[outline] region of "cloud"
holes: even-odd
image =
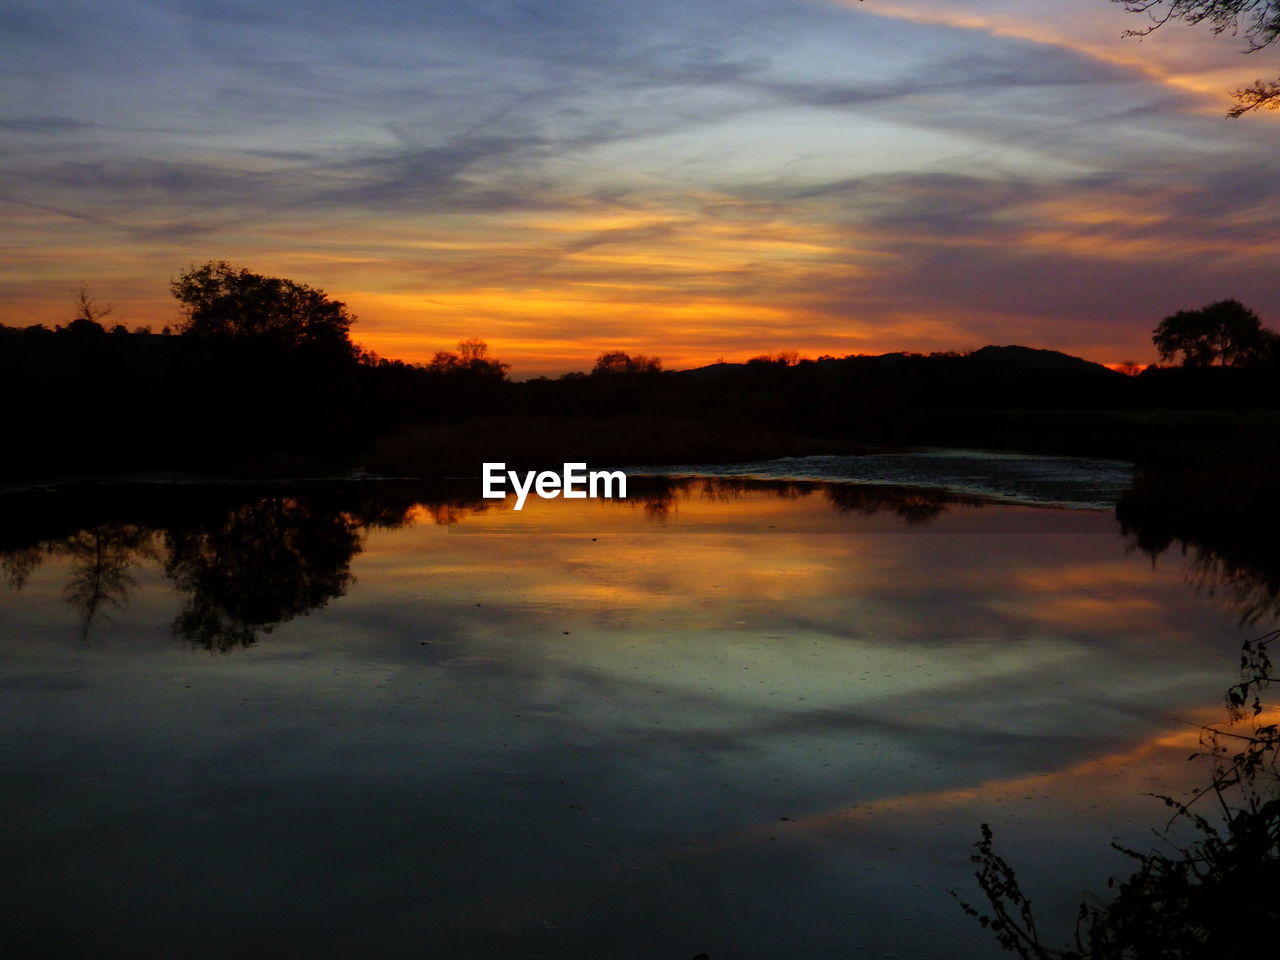
[[[59,116],[31,116],[27,117],[18,117],[0,118],[0,130],[18,133],[35,134],[56,134],[83,130],[92,126],[92,124],[71,118]]]
[[[169,314],[165,281],[181,263],[222,256],[339,291],[362,318],[358,332],[385,354],[421,357],[470,333],[483,333],[523,373],[549,370],[604,343],[633,346],[690,364],[784,347],[826,352],[945,348],[1021,340],[1111,359],[1142,354],[1153,317],[1186,304],[1238,295],[1267,316],[1280,309],[1259,268],[1276,239],[1272,140],[1264,126],[1222,123],[1191,94],[1141,63],[1155,44],[1102,50],[1098,23],[1064,23],[1047,3],[797,4],[780,0],[615,2],[276,4],[142,0],[108,9],[69,1],[6,8],[1,174],[12,222],[6,289],[29,291],[0,310],[31,312],[41,283],[61,299],[67,284],[86,278],[116,301],[106,263],[131,279],[155,272],[155,302],[135,307],[151,323]],[[1159,70],[1207,69],[1206,47],[1176,45]]]
[[[958,4],[951,0],[907,0],[890,3],[876,0],[858,7],[873,15],[985,34],[996,38],[1017,40],[1086,56],[1100,65],[1131,70],[1176,92],[1190,96],[1202,109],[1212,109],[1224,99],[1220,81],[1203,75],[1221,71],[1221,59],[1204,54],[1207,44],[1181,34],[1169,38],[1168,48],[1151,49],[1122,41],[1122,31],[1151,25],[1123,16],[1120,9],[1098,7],[1091,16],[1065,10],[1060,3],[1041,1],[1031,3],[994,0],[981,4]],[[840,6],[853,7],[852,0],[828,0]]]

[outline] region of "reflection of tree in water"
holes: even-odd
[[[455,497],[456,498],[434,500],[417,504],[419,508],[429,516],[435,525],[447,526],[457,524],[473,514],[485,512],[488,508],[488,504],[474,499]]]
[[[736,501],[753,494],[764,493],[781,500],[799,500],[820,491],[836,513],[856,513],[868,516],[884,513],[894,514],[910,525],[925,524],[935,519],[953,505],[982,506],[982,501],[940,490],[921,488],[726,477],[643,477],[633,478],[628,491],[628,501],[640,506],[653,519],[665,519],[677,506],[680,500],[695,497],[719,503]]]
[[[173,622],[173,634],[219,652],[254,643],[260,634],[343,595],[353,581],[350,565],[369,529],[391,529],[412,521],[417,505],[439,522],[452,522],[487,505],[478,500],[389,485],[359,485],[349,489],[313,489],[286,495],[277,492],[237,495],[225,488],[90,492],[25,499],[17,496],[3,502],[7,522],[0,537],[0,565],[11,588],[20,590],[46,557],[66,560],[69,570],[63,598],[78,612],[84,636],[113,608],[123,607],[136,584],[135,569],[145,563],[158,563],[183,597],[183,608]]]
[[[99,618],[104,617],[108,609],[117,609],[127,604],[129,593],[137,584],[130,571],[135,563],[153,557],[151,532],[135,525],[122,523],[107,523],[76,532],[54,548],[54,552],[70,559],[70,577],[64,589],[65,600],[79,614],[82,637],[86,637]]]
[[[883,512],[890,512],[901,518],[909,525],[921,525],[931,522],[944,512],[949,504],[962,502],[961,498],[943,491],[920,488],[903,488],[887,486],[865,486],[842,484],[828,487],[827,496],[833,508],[842,513],[854,512],[865,515],[873,515]],[[975,505],[981,502],[974,500],[962,500]]]
[[[1194,548],[1188,566],[1188,578],[1197,589],[1209,597],[1223,601],[1239,613],[1241,625],[1247,626],[1280,614],[1280,571],[1268,563],[1269,570],[1255,563],[1245,562],[1237,557],[1227,557],[1208,549]]]
[[[800,499],[811,494],[814,489],[814,485],[790,481],[764,481],[740,478],[706,478],[700,481],[700,494],[702,498],[714,502],[730,502],[738,500],[751,493],[764,490],[776,499],[791,501]]]
[[[44,549],[39,546],[29,546],[0,551],[0,568],[4,573],[6,582],[11,589],[18,590],[23,588],[32,574],[42,564],[44,557]]]
[[[425,515],[437,524],[454,524],[491,506],[487,501],[457,491],[392,484],[361,484],[239,493],[233,488],[175,488],[100,489],[0,502],[6,523],[0,526],[0,564],[11,587],[19,590],[47,556],[69,563],[64,598],[77,611],[85,637],[113,609],[124,606],[136,584],[135,567],[157,562],[183,596],[183,608],[173,622],[174,634],[212,650],[226,651],[254,643],[259,635],[342,596],[354,580],[349,567],[369,529],[396,528]],[[889,511],[912,525],[932,520],[957,498],[929,491],[730,478],[636,478],[628,499],[654,520],[664,520],[681,499],[698,497],[724,503],[761,493],[793,501],[821,490],[834,510],[867,514]]]
[[[1155,560],[1175,547],[1187,558],[1187,579],[1198,591],[1236,610],[1242,625],[1252,625],[1280,615],[1280,553],[1275,546],[1280,535],[1280,518],[1272,491],[1254,473],[1244,477],[1187,469],[1140,470],[1131,489],[1124,494],[1115,511],[1130,545]]]
[[[1263,702],[1266,689],[1277,679],[1268,650],[1280,637],[1280,630],[1244,644],[1239,682],[1228,689],[1225,719],[1202,729],[1200,752],[1191,758],[1210,764],[1208,782],[1185,799],[1162,797],[1173,811],[1160,850],[1123,850],[1137,862],[1134,874],[1108,883],[1114,892],[1106,899],[1089,897],[1079,909],[1074,945],[1064,949],[1050,948],[1036,927],[1036,916],[1009,863],[995,851],[991,831],[985,824],[973,860],[987,908],[964,907],[985,924],[1004,948],[1028,960],[1233,960],[1273,954],[1280,904],[1274,894],[1280,882],[1280,733],[1275,706]],[[1252,463],[1242,464],[1185,464],[1143,469],[1117,507],[1117,517],[1131,546],[1155,559],[1176,546],[1187,557],[1188,579],[1197,589],[1236,609],[1244,626],[1280,615],[1280,556],[1275,548],[1280,522],[1268,471]]]
[[[165,531],[167,557],[163,567],[185,597],[184,607],[173,623],[175,634],[211,649],[223,651],[255,642],[258,632],[269,632],[276,625],[307,613],[344,594],[352,579],[348,563],[361,549],[361,524],[344,512],[312,510],[301,501],[285,497],[266,497],[231,509],[207,525]]]
[[[690,478],[664,477],[654,477],[630,477],[628,483],[628,494],[626,502],[633,507],[638,505],[648,518],[658,521],[664,521],[676,507],[680,499],[688,495],[697,482]]]
[[[0,550],[0,566],[10,589],[22,589],[47,556],[54,556],[68,560],[68,580],[63,589],[64,600],[77,612],[83,638],[87,636],[95,624],[106,618],[109,610],[124,607],[136,582],[131,571],[136,564],[153,557],[152,531],[131,523],[104,522],[94,524],[48,541]]]

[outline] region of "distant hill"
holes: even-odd
[[[700,367],[687,369],[673,372],[698,379],[713,379],[730,370],[743,368],[746,364],[740,363],[730,363],[723,361]]]
[[[944,354],[926,355],[925,359],[945,357],[990,368],[995,367],[1008,371],[1037,371],[1067,374],[1090,374],[1117,377],[1122,375],[1101,364],[1053,350],[1014,345],[988,345],[962,357],[954,358]],[[902,352],[893,352],[880,355],[852,355],[842,358],[829,358],[815,362],[820,365],[839,364],[846,361],[857,361],[891,367],[906,362],[921,359],[921,355]],[[746,369],[748,363],[721,362],[675,372],[700,380],[712,380],[729,373]]]
[[[1052,371],[1067,373],[1091,373],[1119,377],[1123,375],[1103,365],[1057,351],[1014,345],[1001,346],[989,345],[970,353],[969,360],[1010,368]]]

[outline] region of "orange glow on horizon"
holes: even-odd
[[[544,206],[403,217],[384,213],[335,211],[326,231],[297,213],[282,214],[251,230],[230,224],[212,242],[198,233],[103,249],[103,230],[121,235],[121,225],[13,201],[3,202],[12,232],[0,245],[0,281],[7,299],[0,323],[58,325],[69,320],[71,291],[83,280],[97,299],[116,307],[108,322],[159,329],[179,320],[165,284],[189,263],[219,258],[322,288],[357,315],[352,339],[385,358],[420,363],[466,339],[479,336],[517,379],[589,370],[600,353],[615,350],[658,356],[667,369],[685,369],[793,349],[805,357],[962,350],[1014,342],[1088,358],[1149,357],[1149,333],[1162,316],[1184,304],[1155,304],[1147,316],[1120,315],[1109,326],[1066,322],[1059,302],[1003,307],[980,286],[966,291],[963,277],[977,268],[987,289],[1018,273],[1040,276],[1046,262],[1073,261],[1073,269],[1179,269],[1186,264],[1269,262],[1277,240],[1273,205],[1219,213],[1208,226],[1184,223],[1183,210],[1203,207],[1197,185],[1155,178],[1136,195],[1129,187],[1071,180],[1056,191],[1032,174],[1015,176],[1013,191],[998,170],[980,166],[965,174],[978,194],[990,187],[993,199],[978,199],[967,228],[939,228],[932,212],[956,202],[957,189],[934,169],[920,175],[886,166],[849,192],[806,191],[809,184],[760,182],[741,192],[643,177],[618,199],[556,194]],[[1180,76],[1151,56],[1178,45],[1161,42],[1131,53],[1118,40],[1104,49],[1071,24],[1037,25],[915,3],[884,5],[832,1],[870,15],[950,26],[1050,45],[1139,70],[1165,84],[1203,94],[1207,110],[1223,109],[1220,76],[1205,82]],[[144,237],[166,225],[153,216],[128,228]]]

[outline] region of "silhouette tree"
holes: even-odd
[[[1229,32],[1233,35],[1243,35],[1247,42],[1245,53],[1253,52],[1273,44],[1280,36],[1280,0],[1110,0],[1124,6],[1128,11],[1148,14],[1153,22],[1145,29],[1128,31],[1126,35],[1145,36],[1171,20],[1180,20],[1192,25],[1208,23],[1215,34]],[[1280,81],[1257,80],[1251,85],[1235,91],[1233,95],[1238,104],[1226,114],[1233,119],[1258,108],[1280,109]]]
[[[765,365],[772,365],[780,367],[794,367],[800,362],[800,356],[797,350],[781,350],[773,353],[762,354],[751,358],[747,361],[748,364]]]
[[[1167,361],[1179,357],[1182,366],[1201,367],[1214,365],[1235,366],[1255,364],[1265,359],[1274,348],[1277,340],[1276,334],[1263,328],[1257,315],[1238,301],[1223,300],[1192,311],[1180,311],[1164,319],[1155,329],[1152,338],[1162,360]]]
[[[1037,928],[1035,913],[1010,864],[994,850],[992,830],[984,823],[972,862],[979,867],[974,876],[989,905],[990,913],[961,901],[962,908],[993,932],[1000,946],[1026,960],[1244,960],[1272,953],[1280,913],[1273,893],[1280,878],[1280,773],[1277,769],[1280,726],[1260,721],[1265,711],[1261,695],[1276,678],[1267,648],[1280,637],[1278,630],[1244,644],[1240,661],[1241,681],[1227,690],[1227,715],[1222,723],[1202,728],[1200,754],[1214,765],[1210,782],[1186,801],[1161,797],[1175,812],[1170,824],[1190,825],[1196,839],[1145,852],[1112,844],[1139,864],[1132,876],[1109,882],[1116,894],[1108,901],[1088,896],[1079,908],[1073,946],[1060,950],[1047,945]],[[1214,807],[1203,814],[1195,804],[1206,797]],[[1253,731],[1240,733],[1238,724],[1253,718]]]
[[[592,371],[593,375],[651,374],[660,372],[662,364],[660,358],[641,355],[632,356],[622,351],[614,351],[600,354]]]
[[[112,313],[112,305],[101,306],[89,294],[87,285],[82,282],[73,293],[74,314],[67,327],[68,332],[83,334],[96,334],[106,332],[101,321]]]
[[[169,285],[171,292],[181,303],[186,318],[180,329],[184,335],[277,343],[282,346],[354,357],[355,349],[349,338],[349,329],[354,319],[343,302],[330,299],[323,291],[285,279],[264,276],[232,265],[226,261],[211,261],[188,269]]]
[[[499,379],[504,378],[509,368],[508,364],[489,357],[487,342],[477,338],[471,338],[457,343],[457,352],[437,351],[427,369],[434,373],[453,374],[462,374]]]

